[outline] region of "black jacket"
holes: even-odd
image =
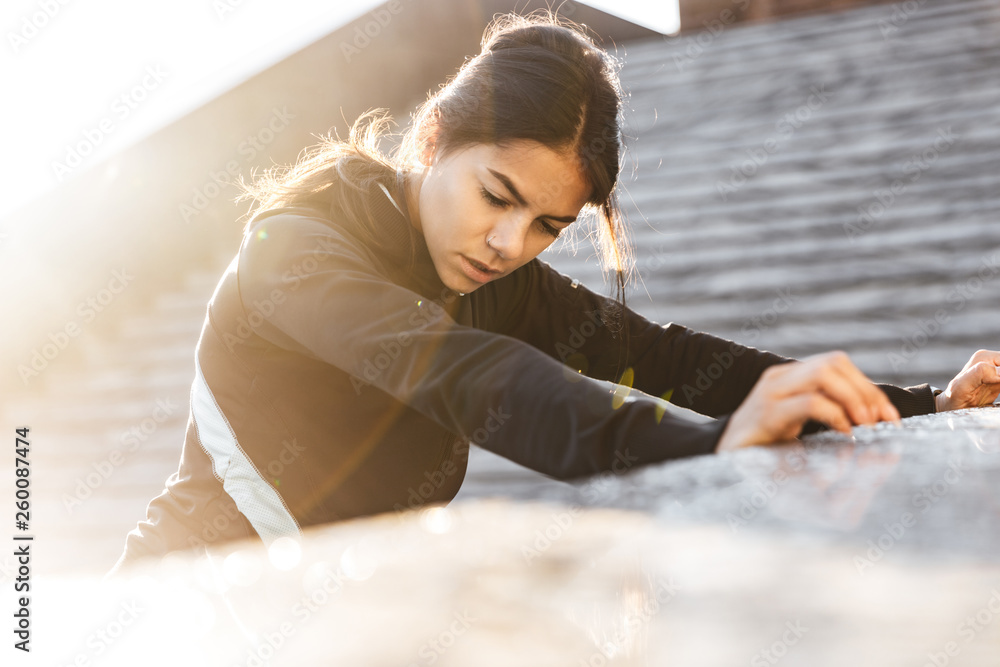
[[[412,249],[404,198],[394,182],[367,193],[380,226],[378,243],[366,242],[357,221],[308,208],[282,208],[259,214],[249,225],[240,249],[213,294],[197,351],[191,420],[180,468],[164,495],[178,498],[220,484],[265,543],[310,525],[452,499],[465,475],[469,441],[546,475],[567,479],[713,451],[728,420],[767,366],[792,360],[673,324],[659,325],[627,310],[630,338],[624,348],[600,315],[609,301],[538,259],[464,297],[441,284],[420,235]],[[629,368],[632,388],[719,419],[700,424],[670,413],[640,394],[611,393],[601,380],[620,381]],[[935,411],[928,385],[906,389],[880,384],[904,417]],[[416,269],[408,268],[411,251],[415,251]]]

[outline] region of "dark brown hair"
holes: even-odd
[[[518,140],[533,140],[555,150],[574,152],[592,190],[583,212],[596,215],[596,243],[604,273],[615,272],[618,299],[601,315],[617,334],[620,330],[625,302],[625,288],[631,275],[632,251],[616,192],[623,146],[620,131],[623,100],[616,60],[594,42],[582,27],[544,9],[527,15],[507,14],[496,17],[484,31],[481,53],[465,62],[458,72],[414,111],[411,125],[391,154],[382,153],[379,144],[392,120],[382,108],[367,112],[357,119],[346,142],[330,136],[318,137],[321,143],[306,150],[292,168],[273,168],[251,185],[238,181],[243,193],[238,199],[255,199],[250,218],[260,211],[283,206],[308,205],[332,211],[337,206],[367,223],[367,234],[377,243],[378,225],[368,210],[351,210],[353,197],[342,197],[346,188],[367,192],[378,181],[402,177],[428,147],[442,155],[475,144],[503,144]]]

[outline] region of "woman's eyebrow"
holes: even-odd
[[[527,202],[521,193],[517,189],[508,177],[502,173],[488,167],[487,170],[495,177],[502,182],[521,206],[527,206]],[[575,222],[578,217],[572,216],[561,216],[543,215],[542,217],[548,218],[555,221],[570,223]]]

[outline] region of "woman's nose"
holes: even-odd
[[[523,251],[527,228],[524,222],[512,217],[506,217],[498,223],[487,236],[489,246],[495,250],[503,259],[509,261],[518,259]]]

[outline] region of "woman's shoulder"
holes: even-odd
[[[337,256],[353,267],[364,266],[387,277],[409,257],[412,244],[407,228],[410,223],[393,204],[391,198],[376,184],[371,185],[370,192],[349,193],[350,203],[335,198],[320,202],[297,202],[260,211],[253,216],[246,226],[240,252],[242,265],[247,268],[279,266],[308,258],[327,260]]]
[[[247,223],[238,253],[241,270],[247,275],[271,273],[295,267],[305,261],[327,260],[335,256],[347,258],[361,258],[367,262],[372,261],[365,246],[355,238],[334,218],[321,209],[305,206],[282,206],[260,211]]]
[[[334,215],[318,206],[298,205],[288,205],[269,209],[256,213],[246,225],[243,235],[242,246],[252,246],[269,240],[273,244],[279,241],[281,245],[288,246],[310,242],[307,240],[318,236],[327,239],[324,246],[331,242],[344,243],[360,247],[368,245],[356,233],[356,226],[342,215]]]
[[[245,229],[245,234],[249,235],[253,232],[258,232],[261,226],[271,226],[277,224],[288,224],[305,219],[316,221],[329,226],[333,224],[330,214],[324,211],[317,206],[295,205],[272,208],[257,212],[247,223]]]
[[[409,221],[400,210],[394,199],[380,180],[372,179],[362,188],[330,187],[316,199],[303,199],[255,213],[244,229],[245,236],[249,237],[271,228],[308,229],[322,225],[333,235],[345,237],[371,249],[397,250],[408,249],[411,241],[408,231]]]

